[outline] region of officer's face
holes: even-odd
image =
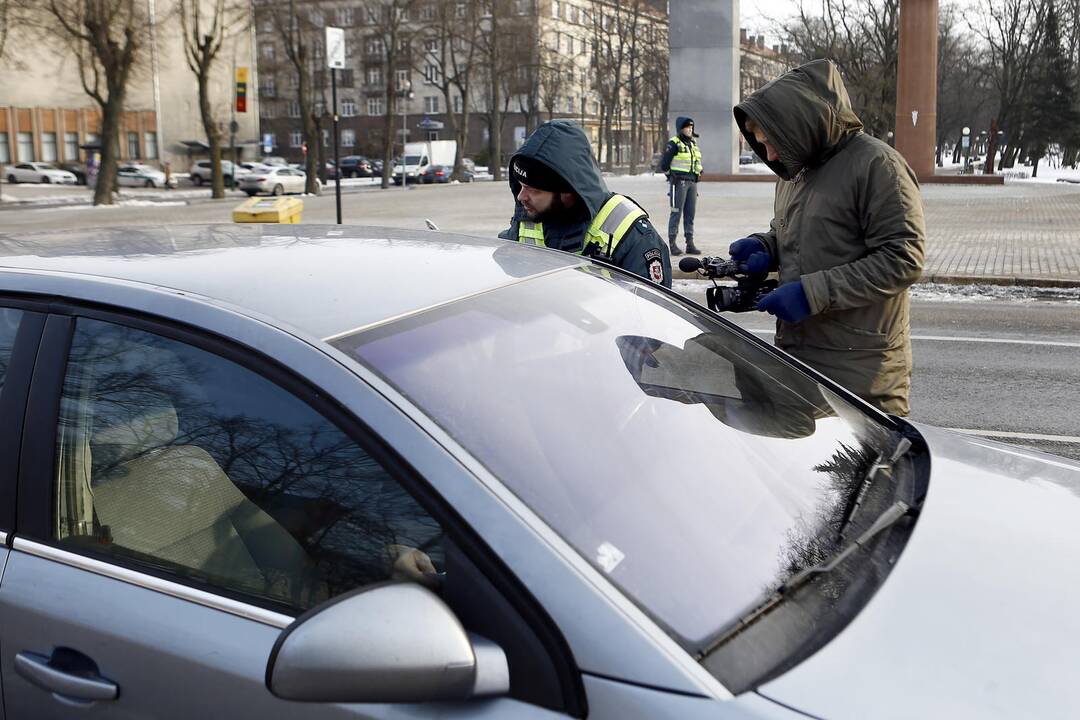
[[[558,193],[540,190],[521,183],[517,199],[522,205],[531,221],[541,221],[545,218],[554,218],[560,215],[574,203],[575,196],[571,193]]]
[[[694,131],[694,125],[691,123],[683,127],[680,133],[685,137],[690,138]]]

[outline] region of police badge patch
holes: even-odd
[[[658,249],[650,249],[643,254],[648,268],[648,277],[653,281],[659,284],[663,284],[664,276],[662,258],[662,252]]]

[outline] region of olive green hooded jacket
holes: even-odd
[[[765,244],[781,283],[801,280],[812,315],[797,323],[777,322],[775,344],[886,412],[908,415],[912,362],[907,288],[921,276],[924,258],[925,232],[921,195],[915,175],[901,156],[889,145],[863,133],[837,68],[829,61],[817,60],[792,70],[761,88],[734,108],[735,119],[751,147],[781,179],[776,188],[771,230],[754,235]],[[779,161],[767,162],[765,149],[746,129],[746,120],[752,118],[778,153]]]

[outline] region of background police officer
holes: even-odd
[[[661,170],[667,175],[669,182],[670,213],[668,227],[668,241],[672,255],[680,255],[682,251],[677,244],[678,227],[680,216],[683,220],[684,232],[688,254],[700,254],[693,241],[697,191],[697,183],[702,172],[702,157],[699,147],[695,141],[694,124],[692,118],[681,116],[676,119],[677,134],[669,140],[660,163]]]

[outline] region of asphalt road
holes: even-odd
[[[911,419],[1065,456],[1080,460],[1080,301],[1076,292],[1063,292],[1073,298],[1044,300],[1027,291],[988,289],[985,295],[959,289],[917,287],[911,307],[914,363]],[[767,340],[772,338],[772,317],[758,313],[728,314],[724,316]],[[681,282],[676,289],[704,303],[703,283]]]

